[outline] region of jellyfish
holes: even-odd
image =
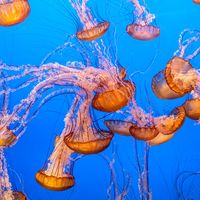
[[[65,145],[63,141],[63,137],[60,137],[56,142],[54,150],[42,169],[37,172],[35,177],[37,182],[43,187],[49,190],[60,191],[66,190],[74,186],[75,182],[75,178],[74,178],[72,173],[73,169],[72,167],[73,165],[73,160],[72,155],[74,152]]]
[[[97,128],[92,124],[92,119],[89,111],[91,102],[93,95],[87,95],[86,99],[82,102],[81,103],[79,109],[78,107],[77,115],[76,117],[66,118],[66,124],[68,120],[70,120],[68,123],[72,124],[70,132],[65,136],[64,141],[67,146],[71,149],[78,153],[85,154],[93,154],[101,152],[109,146],[113,136],[112,132],[104,131]]]
[[[196,30],[185,29],[180,35],[179,40],[179,48],[175,53],[173,58],[167,63],[166,68],[155,75],[152,80],[152,89],[156,96],[162,99],[173,99],[181,97],[189,93],[194,93],[198,95],[200,86],[199,82],[199,70],[195,69],[191,64],[190,61],[196,57],[199,53],[200,52],[200,48],[198,48],[191,54],[186,56],[185,54],[189,47],[200,39],[200,31]],[[188,33],[192,35],[189,39],[185,39]]]
[[[81,22],[83,25],[83,29],[82,29],[76,33],[76,37],[80,40],[87,41],[92,41],[97,39],[104,35],[109,28],[110,24],[108,21],[98,23],[96,19],[92,16],[92,12],[90,10],[86,5],[88,1],[89,0],[69,0],[69,1],[75,10],[76,10]]]
[[[184,95],[190,92],[195,89],[195,88],[198,83],[198,71],[194,69],[190,62],[193,59],[200,53],[200,48],[198,48],[191,54],[186,56],[185,54],[187,49],[194,43],[200,40],[200,32],[197,30],[190,30],[186,29],[180,34],[179,41],[179,49],[175,52],[174,57],[170,60],[166,66],[165,73],[166,82],[173,91],[181,95]],[[185,38],[187,34],[191,34],[192,36],[188,39],[183,40]]]
[[[0,3],[0,26],[10,26],[18,24],[22,22],[26,19],[29,14],[30,10],[30,6],[28,2],[28,0],[1,0]]]
[[[9,129],[9,127],[5,125],[5,122],[9,119],[8,108],[9,98],[9,94],[8,89],[5,83],[6,82],[3,82],[2,87],[4,94],[3,92],[2,99],[3,101],[1,106],[0,115],[0,147],[4,147],[4,148],[12,146],[16,141],[17,137],[16,136],[13,132],[13,131]]]
[[[138,40],[152,40],[159,36],[160,34],[160,29],[156,26],[152,25],[154,18],[155,20],[155,15],[150,13],[145,6],[142,6],[139,2],[139,0],[131,0],[135,7],[135,11],[134,14],[135,18],[132,24],[129,24],[126,29],[127,33],[132,37]]]
[[[13,191],[12,188],[11,181],[10,183],[8,172],[6,160],[4,154],[2,147],[0,150],[0,194],[1,200],[26,200],[26,196],[21,192],[17,191]]]

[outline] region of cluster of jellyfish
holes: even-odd
[[[190,61],[200,54],[200,48],[195,50],[191,55],[186,55],[187,50],[194,43],[200,40],[200,31],[196,30],[185,30],[180,34],[179,43],[179,47],[174,56],[167,64],[165,69],[156,74],[153,78],[152,83],[152,90],[158,98],[170,100],[181,97],[189,93],[191,98],[179,106],[175,108],[167,115],[159,116],[155,116],[151,113],[146,113],[137,103],[135,98],[136,92],[136,86],[133,81],[126,79],[126,69],[113,62],[101,37],[109,30],[110,23],[106,21],[99,22],[93,15],[87,4],[88,0],[68,0],[76,11],[82,25],[82,28],[75,33],[65,44],[57,48],[46,56],[39,67],[27,65],[20,66],[8,65],[4,63],[0,63],[0,71],[1,77],[0,81],[1,87],[0,95],[2,100],[0,114],[0,193],[3,200],[22,200],[27,198],[21,191],[13,191],[9,178],[6,160],[4,154],[4,149],[10,148],[17,143],[20,138],[25,132],[30,121],[37,116],[42,106],[54,97],[68,93],[74,93],[75,96],[72,104],[64,119],[65,124],[61,134],[55,138],[54,149],[42,168],[37,172],[35,177],[37,182],[43,187],[50,190],[59,191],[67,190],[75,185],[75,178],[73,175],[73,168],[77,160],[83,155],[96,154],[108,148],[112,140],[114,133],[131,137],[137,140],[145,141],[146,147],[145,166],[140,178],[141,190],[143,199],[151,199],[151,193],[148,182],[148,151],[151,146],[158,145],[169,141],[183,124],[186,117],[196,120],[200,122],[200,72],[191,65]],[[135,8],[134,13],[134,20],[132,24],[127,25],[126,32],[133,38],[139,40],[152,40],[156,38],[160,35],[160,30],[155,21],[155,15],[149,12],[148,9],[137,0],[130,0]],[[30,6],[27,0],[0,0],[0,26],[11,26],[23,22],[28,16],[30,12]],[[62,51],[66,48],[74,48],[78,51],[80,51],[73,43],[74,39],[78,41],[78,45],[87,43],[91,51],[98,59],[96,66],[91,63],[86,56],[87,64],[74,61],[64,65],[57,63],[48,63],[49,58],[58,51]],[[91,108],[104,112],[110,113],[118,111],[126,106],[127,119],[121,120],[105,120],[104,123],[108,130],[104,130],[95,126],[91,112]],[[26,98],[20,100],[12,109],[8,109],[10,96],[16,92],[22,90],[30,85],[31,89]],[[127,194],[126,188],[116,199],[124,199]],[[21,82],[13,87],[11,83],[16,81]],[[194,2],[199,4],[199,0]],[[88,52],[85,48],[83,52]],[[58,90],[56,86],[60,86]]]

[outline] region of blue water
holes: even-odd
[[[146,1],[149,10],[156,15],[156,21],[161,30],[160,37],[152,41],[137,41],[130,37],[125,31],[126,25],[132,22],[133,18],[132,14],[133,8],[127,0],[90,0],[89,5],[97,17],[107,20],[111,22],[111,28],[107,34],[103,37],[107,44],[111,43],[114,51],[121,65],[127,68],[128,76],[137,71],[143,72],[135,75],[130,78],[136,83],[137,89],[136,98],[139,105],[143,108],[148,111],[149,102],[156,115],[167,113],[173,108],[183,103],[187,97],[176,100],[161,100],[156,97],[151,89],[151,80],[154,75],[165,67],[165,65],[172,56],[178,46],[178,38],[181,31],[186,28],[195,29],[200,29],[200,6],[195,4],[190,0]],[[37,117],[29,124],[26,132],[14,147],[6,150],[6,156],[9,168],[9,172],[13,188],[24,192],[30,200],[62,200],[66,199],[75,200],[104,200],[107,196],[107,189],[110,179],[110,174],[107,163],[99,156],[95,155],[84,157],[75,164],[74,175],[76,179],[76,185],[68,191],[60,192],[47,191],[35,182],[35,173],[42,167],[52,150],[55,136],[61,132],[63,127],[63,119],[72,100],[67,96],[63,96],[54,99],[45,106]],[[31,12],[27,20],[17,26],[0,28],[0,59],[7,64],[22,65],[29,64],[38,66],[46,54],[65,42],[67,35],[76,33],[78,26],[69,11],[76,15],[71,5],[63,0],[30,0]],[[154,200],[177,200],[178,196],[175,185],[175,181],[178,174],[184,171],[200,171],[200,153],[199,149],[200,139],[200,125],[195,125],[195,121],[187,119],[182,128],[175,134],[174,138],[165,144],[151,148],[150,152],[149,165],[150,186]],[[130,138],[115,135],[113,142],[117,147],[119,159],[116,159],[118,181],[119,185],[123,185],[122,176],[122,171],[119,165],[119,160],[124,168],[131,176],[131,188],[127,199],[139,199],[137,183],[138,179],[135,167],[133,140]],[[182,188],[186,199],[200,199],[200,176],[196,175],[186,180]],[[200,67],[199,61],[200,55],[191,62],[196,68]],[[111,146],[103,154],[111,156],[112,152]],[[14,105],[19,97],[11,97],[11,104]],[[61,57],[62,61],[67,61],[67,54],[66,57]],[[142,152],[142,143],[140,143],[139,151]],[[69,56],[76,59],[76,55],[70,54]],[[112,115],[117,118],[118,114]]]

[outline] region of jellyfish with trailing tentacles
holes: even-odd
[[[91,116],[89,111],[91,102],[93,97],[93,95],[87,95],[85,100],[82,101],[80,105],[77,112],[77,114],[74,118],[74,114],[69,119],[68,115],[65,120],[66,124],[70,123],[70,126],[71,130],[64,135],[66,135],[64,139],[65,143],[68,147],[76,152],[83,154],[91,154],[98,153],[102,151],[108,147],[111,141],[113,136],[112,132],[108,132],[106,131],[100,130],[96,127],[93,125]],[[74,108],[75,110],[76,103],[78,103],[76,99],[73,110]]]
[[[26,196],[21,192],[12,190],[12,186],[10,182],[8,172],[6,160],[4,154],[2,147],[0,150],[0,194],[1,200],[26,200]]]
[[[155,20],[155,15],[150,13],[147,9],[145,4],[143,7],[138,0],[132,0],[130,1],[134,4],[135,8],[134,16],[135,18],[132,24],[129,24],[126,29],[127,33],[132,37],[138,40],[152,40],[159,36],[160,34],[160,29],[156,26],[152,25],[154,18]]]
[[[83,24],[83,28],[76,33],[76,35],[79,40],[88,41],[96,40],[97,39],[104,35],[105,33],[108,29],[110,25],[110,23],[105,21],[105,22],[98,23],[96,19],[92,16],[92,12],[90,10],[86,5],[88,1],[89,0],[69,0],[69,1],[75,10],[76,10],[82,24]]]
[[[57,191],[61,191],[66,190],[74,186],[75,182],[75,179],[72,174],[73,168],[73,159],[72,155],[74,152],[65,145],[61,136],[57,141],[53,152],[46,163],[43,168],[36,173],[36,181],[42,186],[47,189]]]
[[[2,103],[0,113],[0,147],[9,147],[13,144],[14,144],[17,138],[13,131],[9,129],[9,126],[5,125],[6,120],[10,119],[9,118],[8,109],[9,97],[9,93],[7,88],[5,82],[3,82],[2,87],[3,94],[2,97]]]
[[[200,39],[200,32],[197,30],[192,30],[186,29],[180,34],[179,41],[179,49],[175,52],[174,56],[167,64],[165,70],[161,71],[153,77],[152,82],[152,88],[157,97],[164,99],[173,99],[184,96],[185,94],[190,93],[194,96],[199,96],[199,85],[200,87],[199,80],[199,70],[193,68],[190,62],[193,59],[200,53],[200,48],[198,48],[191,54],[186,56],[186,51],[189,47]],[[189,38],[185,38],[188,34],[192,34]]]
[[[30,6],[28,2],[28,0],[0,0],[0,26],[10,26],[18,24],[22,22],[26,19],[29,14],[30,10]]]

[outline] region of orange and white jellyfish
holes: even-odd
[[[64,139],[65,143],[68,147],[76,152],[83,154],[92,154],[101,152],[109,146],[113,136],[112,132],[104,131],[97,128],[93,125],[92,119],[89,110],[90,112],[90,106],[93,96],[94,95],[87,95],[85,100],[82,101],[79,108],[78,107],[77,116],[73,116],[70,120],[72,124],[71,126],[71,130],[66,135]]]
[[[200,41],[200,31],[196,30],[192,30],[186,29],[180,34],[179,41],[179,49],[175,52],[174,57],[170,60],[166,66],[165,73],[166,82],[172,90],[178,94],[183,95],[184,95],[190,92],[195,89],[196,85],[200,84],[199,83],[199,74],[198,70],[195,70],[191,64],[190,61],[200,54],[200,48],[198,48],[191,53],[192,54],[185,56],[186,52],[190,46],[194,43],[198,41]],[[188,38],[185,38],[188,34],[192,35]]]
[[[47,189],[57,191],[61,191],[66,190],[74,186],[75,182],[75,179],[72,174],[73,168],[72,170],[73,163],[73,159],[72,155],[74,152],[65,145],[61,136],[56,143],[55,147],[53,152],[46,163],[43,168],[36,173],[36,181],[42,186]]]
[[[74,9],[76,10],[82,24],[83,24],[83,28],[76,33],[76,35],[79,40],[88,41],[96,40],[97,39],[104,35],[105,33],[108,29],[110,25],[110,23],[105,21],[105,22],[98,23],[96,19],[92,16],[92,12],[90,10],[86,5],[88,1],[89,0],[69,0]]]
[[[132,37],[138,40],[152,40],[159,36],[160,34],[160,29],[156,26],[152,25],[154,18],[155,20],[155,15],[150,13],[145,6],[142,6],[139,2],[139,0],[131,0],[135,7],[134,15],[134,19],[133,23],[128,25],[126,29],[127,33]]]
[[[26,200],[26,196],[21,192],[17,191],[13,191],[12,189],[12,185],[9,179],[8,171],[7,166],[6,160],[4,154],[2,147],[0,150],[0,194],[1,200]]]
[[[30,10],[30,6],[28,2],[28,0],[0,0],[0,26],[10,26],[21,23],[22,22],[26,19],[29,14]]]

